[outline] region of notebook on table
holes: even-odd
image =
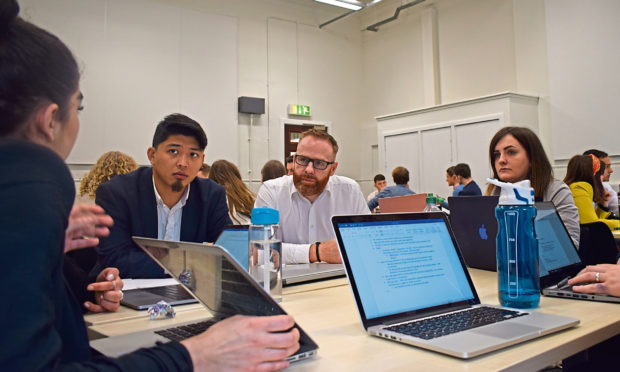
[[[178,341],[199,333],[218,321],[236,315],[253,315],[257,316],[287,314],[273,299],[226,250],[218,246],[193,243],[166,241],[135,237],[132,239],[166,271],[175,278],[185,269],[191,269],[194,274],[195,283],[193,289],[183,286],[189,291],[208,309],[212,316],[198,323],[188,322],[172,327],[165,327],[95,340],[90,343],[93,348],[107,356],[118,356],[140,348],[152,346],[159,342]],[[315,354],[319,346],[295,323],[300,335],[300,349],[287,360],[291,362],[307,358]],[[164,251],[164,255],[159,260],[150,254],[149,248],[158,248]]]
[[[486,270],[496,271],[496,249],[497,221],[494,212],[499,200],[499,196],[459,196],[447,198],[450,208],[450,223],[462,254],[468,267]]]
[[[123,298],[120,304],[138,310],[146,310],[162,300],[173,306],[199,302],[192,295],[181,286],[176,284],[169,285],[146,288],[141,288],[123,291]],[[238,261],[247,271],[248,265],[248,225],[230,225],[225,228],[220,235],[214,244],[225,247]]]
[[[371,335],[389,339],[461,358],[470,358],[518,343],[572,327],[579,323],[578,319],[557,316],[529,310],[523,311],[481,304],[460,252],[445,214],[441,212],[421,213],[333,216],[332,222],[338,241],[342,257],[364,329]]]
[[[537,214],[536,219],[536,233],[539,245],[539,270],[541,289],[543,294],[548,296],[584,300],[620,303],[620,298],[603,294],[587,294],[574,292],[566,282],[568,278],[575,276],[584,266],[578,254],[577,250],[556,209],[552,202],[536,203]]]

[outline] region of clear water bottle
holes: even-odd
[[[528,179],[514,184],[501,182],[494,179],[488,179],[489,182],[501,188],[499,203],[495,211],[495,215],[498,221],[497,250],[498,294],[501,306],[517,308],[534,308],[538,306],[540,299],[539,266],[539,253],[535,230],[536,209],[534,205],[534,192]]]
[[[437,205],[437,200],[435,196],[431,193],[428,193],[426,199],[426,205],[424,209],[424,212],[441,212],[441,210]]]
[[[276,301],[280,302],[282,298],[282,246],[280,234],[281,234],[279,223],[279,211],[269,208],[253,208],[251,215],[251,225],[249,229],[249,272],[259,283]]]

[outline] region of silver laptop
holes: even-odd
[[[463,260],[445,214],[441,212],[422,213],[333,216],[332,222],[338,241],[342,257],[364,329],[371,335],[389,339],[461,358],[470,358],[521,342],[572,327],[579,323],[578,319],[546,314],[529,310],[524,311],[481,304]]]
[[[536,233],[539,244],[539,254],[540,258],[539,271],[541,288],[544,295],[556,297],[585,300],[620,303],[620,298],[603,294],[587,294],[574,292],[566,282],[570,278],[576,275],[584,266],[570,236],[557,212],[553,202],[536,203],[537,214],[536,219]]]
[[[191,269],[195,280],[192,284],[193,289],[183,286],[192,292],[199,301],[208,309],[212,316],[197,325],[195,321],[174,326],[138,332],[120,336],[115,336],[91,341],[90,346],[107,356],[118,356],[140,348],[152,346],[159,342],[178,341],[188,336],[179,336],[178,328],[183,326],[186,332],[188,324],[193,328],[204,330],[207,326],[220,320],[236,315],[254,315],[258,316],[287,314],[259,285],[249,274],[226,250],[221,247],[195,243],[165,241],[153,239],[134,237],[133,240],[163,268],[176,279],[183,269]],[[287,359],[291,362],[307,358],[315,354],[319,346],[296,324],[300,334],[300,349],[292,356]],[[151,254],[151,250],[158,251],[159,260]]]
[[[284,264],[282,270],[282,282],[284,286],[289,285],[305,283],[311,281],[326,279],[345,276],[344,266],[341,264],[317,263],[311,263],[309,264]],[[215,244],[223,247],[248,271],[249,234],[247,225],[232,225],[225,228]]]

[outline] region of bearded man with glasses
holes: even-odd
[[[293,162],[293,175],[267,181],[259,189],[254,207],[267,207],[279,210],[283,245],[283,263],[288,264],[316,262],[341,263],[341,259],[333,230],[331,226],[331,216],[341,214],[366,214],[370,213],[359,185],[352,179],[334,174],[339,163],[335,160],[338,149],[338,145],[335,139],[326,132],[313,129],[302,133]]]

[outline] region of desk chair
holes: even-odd
[[[426,205],[426,199],[427,195],[425,192],[421,194],[416,194],[384,198],[378,200],[381,213],[392,213],[415,212],[419,212],[423,211]]]
[[[615,240],[608,226],[602,222],[596,222],[580,225],[580,232],[579,255],[583,263],[587,265],[592,265],[604,263],[615,264],[617,260],[618,250],[616,246]]]

